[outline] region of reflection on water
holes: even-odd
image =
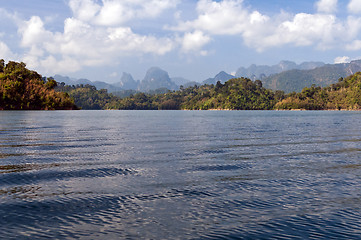
[[[361,181],[361,132],[359,128],[361,121],[361,112],[290,112],[256,111],[66,111],[40,112],[34,111],[14,112],[2,111],[0,115],[0,216],[0,235],[2,239],[40,239],[44,238],[69,239],[240,239],[309,239],[358,239],[361,234]]]

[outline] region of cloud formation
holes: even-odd
[[[348,9],[350,13],[355,14],[361,15],[361,1],[357,0],[351,0],[348,5]]]
[[[67,18],[64,22],[64,28],[63,32],[51,32],[45,29],[45,24],[39,16],[33,16],[29,21],[20,21],[18,24],[19,28],[18,32],[21,37],[21,47],[27,49],[23,59],[31,68],[42,69],[45,73],[48,68],[53,72],[60,72],[65,73],[78,71],[85,66],[97,66],[111,63],[119,56],[139,54],[148,54],[163,55],[169,52],[174,48],[175,42],[172,38],[166,37],[155,37],[151,35],[143,35],[134,33],[132,29],[124,24],[124,23],[137,15],[142,15],[142,18],[151,18],[155,17],[165,9],[174,7],[176,3],[174,0],[164,1],[155,0],[151,1],[115,1],[104,0],[103,5],[99,5],[96,1],[90,0],[70,0],[69,5],[73,12],[73,17]],[[149,12],[152,8],[157,8],[155,11]],[[150,3],[153,6],[145,9]]]
[[[27,62],[30,67],[34,67],[46,73],[50,71],[63,73],[79,71],[84,67],[100,66],[110,64],[117,60],[121,56],[140,56],[147,54],[162,56],[175,51],[185,54],[206,56],[209,51],[215,51],[207,48],[221,36],[237,39],[243,45],[261,52],[285,46],[302,47],[307,46],[319,50],[336,49],[348,51],[356,51],[361,49],[361,4],[359,0],[350,0],[347,5],[349,16],[345,18],[338,18],[337,13],[337,8],[341,3],[336,0],[321,0],[315,1],[316,13],[291,13],[282,11],[273,15],[268,15],[247,5],[241,0],[198,0],[195,4],[195,14],[186,15],[193,17],[182,18],[181,0],[69,0],[68,5],[73,16],[64,19],[62,31],[50,31],[45,21],[38,16],[33,16],[29,19],[24,20],[4,10],[0,10],[3,15],[15,23],[18,27],[17,32],[21,39],[20,46],[24,51],[20,60]],[[134,23],[146,23],[157,20],[162,26],[157,29],[153,35],[134,27]],[[4,41],[0,41],[0,53],[4,56],[21,56],[12,51]],[[174,18],[169,22],[164,20],[167,13]]]
[[[10,49],[4,42],[0,41],[0,57],[1,55],[3,59],[13,59],[17,57],[15,55]]]
[[[190,33],[186,33],[182,39],[181,40],[182,50],[187,53],[190,52],[198,52],[202,55],[207,55],[207,52],[201,50],[204,45],[210,42],[211,38],[208,36],[207,36],[202,32],[197,30],[197,31]]]
[[[69,0],[69,6],[73,13],[74,17],[82,21],[104,26],[116,26],[127,22],[133,19],[139,19],[154,18],[160,15],[164,11],[171,8],[175,8],[179,2],[179,0],[105,0],[101,1],[87,0]]]
[[[319,12],[328,13],[332,13],[336,12],[337,8],[337,5],[338,1],[336,0],[319,0],[316,4],[318,13]]]
[[[197,6],[198,17],[196,19],[179,22],[177,26],[171,27],[169,29],[180,32],[185,31],[201,31],[212,36],[221,35],[240,36],[246,45],[250,47],[255,48],[259,51],[263,51],[269,48],[287,45],[300,46],[314,46],[319,49],[326,49],[335,47],[339,47],[359,34],[360,22],[360,18],[349,17],[346,21],[342,21],[333,14],[336,10],[337,4],[337,0],[321,0],[316,3],[318,13],[313,14],[307,13],[298,13],[293,15],[289,13],[282,12],[277,15],[273,16],[264,15],[258,11],[252,11],[247,7],[245,7],[242,0],[224,0],[220,2],[209,0],[199,0]]]
[[[347,56],[344,56],[340,57],[336,57],[334,61],[335,64],[346,63],[350,62],[352,60]]]

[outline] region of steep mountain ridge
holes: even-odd
[[[116,85],[125,90],[128,90],[137,89],[140,82],[141,81],[135,81],[131,74],[123,72],[122,76],[119,83]]]
[[[286,92],[299,92],[305,87],[309,87],[313,84],[321,86],[325,86],[337,82],[339,78],[349,76],[361,71],[361,60],[356,60],[349,63],[335,64],[325,64],[321,62],[305,62],[298,65],[290,61],[281,61],[278,65],[268,66],[263,65],[259,66],[254,64],[247,68],[240,68],[236,75],[236,77],[241,77],[238,75],[243,74],[252,80],[262,80],[264,87],[275,90],[282,90]],[[171,78],[166,71],[158,67],[152,67],[147,72],[142,81],[136,80],[128,73],[124,73],[118,83],[111,84],[99,81],[93,82],[86,79],[73,79],[59,75],[55,75],[54,78],[57,82],[64,82],[69,85],[86,84],[94,85],[98,89],[107,89],[109,93],[120,92],[131,90],[146,92],[153,91],[160,88],[162,89],[177,90],[181,84],[185,87],[204,84],[216,84],[219,80],[222,84],[235,77],[227,73],[223,71],[219,72],[216,76],[205,80],[201,83],[197,82],[186,82],[189,80],[179,77]]]
[[[144,92],[161,88],[166,88],[170,90],[174,90],[179,88],[178,87],[174,82],[172,82],[169,76],[168,72],[167,72],[163,70],[158,67],[151,67],[147,72],[144,78],[140,83],[138,87],[138,90]]]
[[[235,76],[229,74],[223,71],[219,72],[214,78],[209,78],[203,81],[202,84],[213,84],[215,85],[219,80],[222,84],[224,83],[230,79],[235,78]]]
[[[329,64],[309,70],[301,70],[297,69],[286,71],[263,78],[262,80],[264,87],[274,90],[281,90],[287,93],[292,92],[300,92],[304,87],[309,87],[313,84],[323,87],[335,83],[337,83],[339,78],[343,78],[361,71],[361,60],[356,60],[349,63],[333,64]]]
[[[300,64],[299,65],[294,62],[290,61],[281,61],[281,62],[275,65],[267,66],[269,65],[259,65],[253,64],[248,67],[249,68],[241,67],[237,70],[235,77],[247,77],[252,79],[253,80],[259,79],[260,80],[273,74],[277,74],[285,71],[298,69],[299,70],[308,70],[316,68],[325,65],[323,62],[304,62]]]

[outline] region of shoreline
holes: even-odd
[[[5,111],[50,111],[48,112],[55,111],[361,111],[361,109],[314,109],[310,110],[306,109],[259,109],[255,110],[249,109],[166,109],[168,110],[160,109],[1,109],[0,107],[0,112]]]

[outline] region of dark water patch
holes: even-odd
[[[47,181],[57,181],[72,178],[90,178],[109,177],[119,175],[124,175],[135,174],[137,171],[129,169],[113,168],[98,168],[96,169],[81,169],[55,170],[40,170],[33,172],[20,172],[12,173],[0,174],[0,186],[11,185],[32,184]]]
[[[239,169],[243,169],[247,167],[248,166],[232,165],[214,165],[210,166],[197,166],[190,170],[195,171],[231,171]]]
[[[33,155],[35,154],[27,153],[0,153],[0,159],[3,158],[13,157],[17,157],[26,156]]]
[[[224,146],[224,148],[236,148],[236,149],[244,147],[265,147],[278,146],[276,147],[291,145],[299,146],[300,145],[325,145],[335,143],[339,144],[342,143],[357,143],[361,142],[361,139],[350,139],[322,140],[316,139],[312,141],[311,142],[309,138],[304,141],[302,141],[296,140],[298,141],[289,140],[286,142],[281,142],[280,143],[279,138],[273,138],[273,140],[277,140],[275,142],[259,143],[247,143],[228,146]]]
[[[22,172],[35,170],[39,170],[48,168],[53,167],[58,167],[61,165],[57,163],[53,163],[55,164],[30,164],[12,165],[0,165],[0,174],[9,173]]]
[[[204,150],[203,153],[206,154],[216,154],[225,153],[226,151],[225,149],[219,148],[217,149],[212,149]]]
[[[48,143],[31,143],[29,144],[2,144],[1,143],[0,148],[16,148],[29,147],[33,147],[50,146],[54,146],[54,144]]]
[[[65,148],[84,148],[84,143],[82,144],[70,144],[70,142],[66,142],[65,144],[64,142],[60,144],[54,143],[40,143],[20,144],[14,144],[0,145],[0,148],[18,148],[18,149],[23,151],[25,149],[50,151],[51,150],[61,150]],[[113,143],[99,143],[99,140],[95,139],[91,139],[89,140],[84,140],[72,141],[75,142],[91,142],[91,144],[88,144],[88,147],[96,147],[113,146],[117,144]]]
[[[135,224],[143,227],[148,224],[157,224],[157,221],[152,221],[152,216],[148,214],[142,217],[137,213],[154,211],[145,206],[149,203],[160,203],[174,199],[179,199],[183,201],[208,198],[214,195],[202,191],[183,189],[174,189],[163,193],[144,195],[98,196],[82,194],[79,198],[62,198],[50,201],[42,201],[24,202],[16,204],[4,205],[0,207],[0,213],[3,217],[0,220],[0,225],[7,231],[0,231],[0,236],[25,237],[39,237],[39,231],[30,231],[27,229],[42,229],[42,233],[45,237],[58,238],[60,234],[66,234],[63,236],[70,237],[64,230],[69,226],[78,226],[91,224],[93,227],[82,232],[80,227],[77,231],[68,232],[74,237],[90,237],[95,235],[94,230],[102,226],[110,226],[121,223],[126,225]],[[124,231],[116,232],[118,236],[123,236],[126,229]],[[138,234],[136,236],[141,238],[145,237]],[[122,219],[118,218],[123,215]]]
[[[20,186],[12,187],[4,189],[0,189],[0,199],[5,197],[9,197],[14,198],[14,199],[19,198],[23,199],[31,197],[36,198],[38,193],[41,188],[40,186],[29,186],[23,185],[25,186]]]

